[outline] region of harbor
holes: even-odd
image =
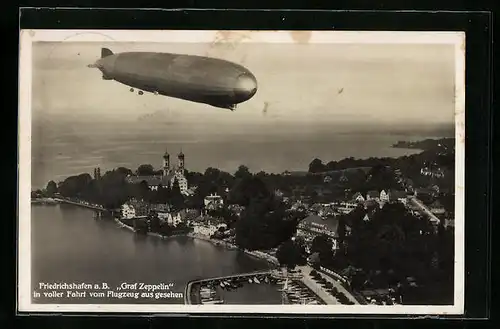
[[[215,304],[246,304],[250,303],[263,304],[258,298],[249,299],[247,295],[257,296],[264,294],[266,299],[275,299],[268,304],[293,304],[316,305],[327,304],[322,299],[302,282],[302,275],[298,272],[294,271],[286,273],[279,270],[268,270],[214,278],[190,281],[186,286],[186,290],[184,295],[186,304],[206,305]],[[245,302],[239,302],[242,298],[244,296]]]

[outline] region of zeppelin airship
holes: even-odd
[[[101,70],[103,80],[114,80],[130,87],[131,92],[137,90],[139,95],[149,92],[157,95],[161,95],[209,105],[216,107],[235,110],[237,105],[248,100],[254,96],[257,91],[257,81],[255,76],[247,69],[241,65],[220,59],[200,56],[152,52],[132,52],[114,53],[106,48],[101,48],[101,57],[93,64],[87,66]]]

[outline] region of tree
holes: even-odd
[[[248,167],[243,165],[240,165],[234,175],[236,179],[242,179],[247,178],[252,176],[252,174],[250,172]]]
[[[58,190],[63,196],[68,197],[72,197],[77,198],[81,197],[82,192],[92,180],[92,177],[87,173],[82,174],[75,176],[71,176],[67,178],[58,186]]]
[[[151,232],[159,233],[161,229],[160,219],[159,218],[157,213],[155,212],[151,212],[148,216],[148,220],[150,224],[149,226]]]
[[[171,195],[170,190],[171,189],[167,186],[162,186],[161,183],[158,187],[158,191],[156,191],[155,196],[155,200],[157,203],[164,204],[169,203],[170,195]]]
[[[317,252],[319,255],[321,264],[326,265],[330,264],[332,262],[333,258],[333,254],[332,247],[333,249],[333,244],[329,237],[328,237],[324,235],[320,235],[315,237],[312,242],[311,249],[310,249],[312,254],[313,253]]]
[[[259,171],[256,175],[256,177],[257,177],[261,179],[265,179],[267,177],[267,173],[263,171]]]
[[[52,180],[48,182],[46,189],[46,194],[49,198],[50,197],[54,196],[55,192],[56,194],[58,190],[56,183]]]
[[[171,190],[170,194],[170,202],[173,208],[173,209],[178,210],[184,209],[184,197],[181,192],[178,180],[174,179]]]
[[[236,243],[241,249],[256,250],[267,250],[277,247],[283,242],[289,239],[295,234],[299,218],[288,212],[284,204],[271,202],[267,199],[254,199],[242,213],[240,218],[236,223]]]
[[[314,252],[309,258],[309,262],[311,263],[313,267],[317,268],[321,263],[319,252]]]
[[[148,185],[146,181],[142,180],[139,184],[136,185],[136,198],[144,200],[149,201],[150,199],[151,192]]]
[[[317,158],[316,158],[310,163],[309,168],[309,172],[312,173],[317,173],[325,171],[325,166],[321,160]]]
[[[150,176],[154,175],[154,167],[150,164],[143,164],[139,166],[137,170],[137,175],[142,176]]]
[[[337,232],[338,234],[338,239],[340,246],[341,249],[343,245],[345,240],[346,234],[346,223],[345,218],[344,216],[340,216],[339,219]]]
[[[297,265],[301,265],[305,264],[305,256],[304,258],[305,251],[297,244],[291,240],[287,240],[279,246],[276,255],[277,259],[281,266],[285,266],[288,268],[293,269]]]
[[[248,206],[252,201],[257,199],[268,200],[271,196],[271,194],[264,182],[260,179],[256,177],[251,176],[247,176],[238,180],[237,182],[231,190],[229,194],[229,200],[231,203],[238,204],[242,206]]]
[[[124,167],[118,167],[116,170],[117,173],[126,177],[126,176],[131,175],[133,174],[132,170],[129,169]]]

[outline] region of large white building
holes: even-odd
[[[333,244],[333,249],[337,249],[338,227],[339,222],[337,218],[331,217],[324,219],[316,215],[310,215],[304,219],[298,224],[297,231],[297,235],[303,238],[307,243],[311,243],[314,237],[321,235],[325,235],[329,237]]]
[[[121,217],[125,219],[131,219],[136,217],[136,213],[135,208],[133,205],[127,204],[123,204],[121,208]]]
[[[216,194],[210,194],[204,198],[204,203],[205,209],[212,210],[217,209],[223,206],[224,202],[222,197]]]
[[[358,207],[358,203],[354,202],[340,202],[337,206],[338,213],[339,212],[343,214],[347,214],[349,213]]]
[[[218,225],[210,224],[206,223],[208,224],[197,224],[193,226],[193,233],[209,237],[216,233],[221,227],[228,227],[223,224]]]
[[[175,181],[178,183],[181,193],[185,195],[189,195],[190,191],[188,186],[188,182],[185,176],[185,156],[181,151],[178,155],[178,162],[177,167],[171,168],[170,159],[170,155],[167,150],[163,156],[163,162],[162,173],[161,175],[147,176],[140,176],[136,175],[127,177],[127,182],[133,184],[138,184],[145,182],[148,186],[150,190],[155,191],[162,187],[172,187]]]

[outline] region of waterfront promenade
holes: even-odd
[[[310,274],[313,269],[311,266],[305,265],[307,266],[299,266],[298,268],[303,275],[303,283],[307,286],[313,291],[322,299],[328,304],[339,304],[338,300],[323,288],[319,283],[314,280]],[[328,275],[324,274],[319,271],[316,272],[328,282],[330,282],[337,290],[348,298],[352,302],[356,304],[360,304],[352,294],[338,281]]]

